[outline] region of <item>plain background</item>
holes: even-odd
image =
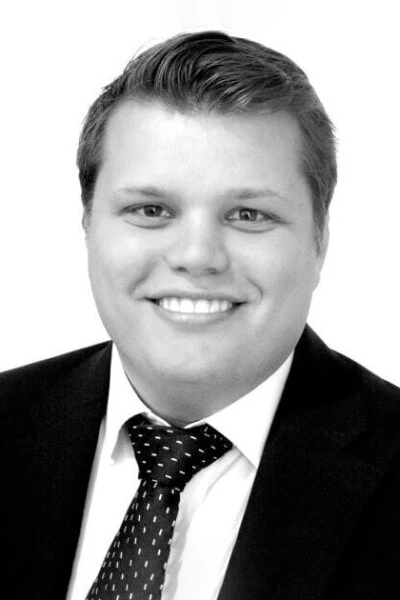
[[[359,361],[383,377],[399,384],[400,295],[399,106],[399,71],[400,45],[398,7],[395,1],[264,0],[200,0],[148,0],[142,3],[130,0],[30,1],[12,0],[0,8],[1,103],[0,324],[0,371],[104,340],[106,336],[92,300],[86,272],[86,253],[81,224],[81,209],[75,157],[81,123],[91,102],[138,50],[179,32],[218,28],[234,35],[249,37],[289,55],[306,71],[337,128],[339,144],[339,181],[331,211],[331,244],[320,287],[316,292],[309,322],[329,345]]]

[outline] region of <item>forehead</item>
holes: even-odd
[[[214,191],[228,184],[265,186],[274,185],[285,196],[291,187],[305,184],[301,169],[301,133],[296,119],[284,111],[268,114],[223,114],[216,112],[180,112],[157,102],[145,102],[129,101],[118,106],[110,117],[105,134],[102,165],[98,179],[107,179],[108,185],[130,185],[133,179],[139,183],[171,185],[189,183],[205,191]]]
[[[112,150],[116,143],[121,149],[121,143],[126,142],[132,144],[136,138],[138,142],[146,137],[148,145],[153,139],[160,144],[172,138],[188,142],[195,136],[197,144],[214,136],[215,139],[222,136],[234,146],[236,142],[243,143],[246,137],[248,142],[256,148],[262,143],[266,144],[271,138],[271,145],[279,139],[281,143],[291,147],[296,153],[300,150],[302,134],[296,118],[286,111],[280,111],[265,113],[253,113],[235,112],[223,113],[213,110],[195,110],[181,111],[157,101],[145,101],[127,100],[118,105],[111,114],[106,125],[104,144],[105,152]]]

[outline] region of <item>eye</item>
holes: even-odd
[[[124,211],[128,221],[133,224],[141,227],[154,228],[161,227],[168,223],[170,219],[174,218],[174,213],[168,208],[160,204],[141,204],[127,207]]]
[[[142,205],[130,208],[129,212],[136,215],[147,218],[171,218],[172,213],[164,207],[158,204],[145,204],[147,205]]]
[[[280,220],[272,215],[256,209],[245,207],[233,209],[226,217],[226,219],[230,225],[243,231],[254,232],[262,232],[272,227],[276,223]]]
[[[249,208],[241,208],[235,210],[228,216],[228,220],[234,221],[238,221],[257,222],[264,221],[268,218],[265,214],[258,210]]]

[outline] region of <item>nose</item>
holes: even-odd
[[[200,222],[197,223],[187,224],[182,223],[182,226],[175,231],[175,236],[166,253],[166,260],[171,269],[177,271],[186,273],[196,277],[200,277],[206,275],[223,273],[228,269],[230,262],[228,251],[219,227],[208,223]]]

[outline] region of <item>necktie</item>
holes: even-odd
[[[143,415],[138,415],[127,422],[128,431],[139,468],[140,485],[106,557],[86,600],[160,600],[172,537],[180,500],[180,494],[190,479],[198,472],[222,456],[232,445],[224,436],[208,425],[204,425],[185,430],[174,426],[162,426],[153,424]]]

